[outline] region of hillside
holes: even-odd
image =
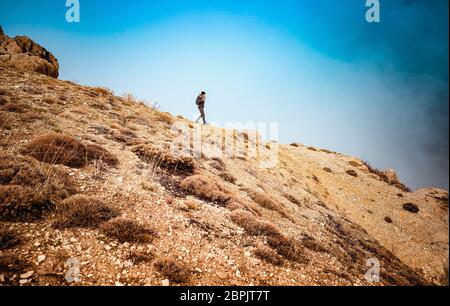
[[[106,89],[88,87],[19,68],[0,66],[0,284],[15,285],[272,285],[412,285],[444,283],[444,262],[448,257],[448,192],[431,188],[411,192],[390,172],[377,172],[357,158],[296,143],[289,145],[251,141],[245,131],[230,131],[232,138],[223,140],[224,130],[211,126],[201,126],[181,117],[172,116],[135,100],[132,96],[118,97]],[[173,124],[186,127],[193,135],[201,131],[202,142],[222,141],[222,147],[254,145],[259,153],[278,144],[278,164],[273,168],[261,169],[258,157],[245,150],[243,156],[214,156],[208,149],[191,156],[176,156],[169,149],[178,134],[173,132]],[[372,258],[378,259],[381,265],[381,283],[368,283],[364,276],[370,267],[365,264]],[[79,282],[69,283],[66,276],[79,263]]]

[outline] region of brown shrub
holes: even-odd
[[[225,187],[218,182],[213,179],[206,176],[200,175],[194,175],[186,178],[180,183],[180,187],[186,191],[195,195],[205,200],[216,202],[221,204],[225,204],[232,198],[233,194]]]
[[[357,168],[362,166],[362,165],[359,161],[353,160],[351,160],[347,163],[350,165]]]
[[[46,164],[40,162],[32,158],[16,156],[7,154],[5,155],[0,155],[0,185],[17,185],[31,187],[36,194],[41,195],[49,199],[53,202],[56,202],[69,196],[77,192],[75,185],[72,181],[67,172]]]
[[[291,194],[287,193],[283,193],[283,196],[288,200],[294,204],[298,205],[296,206],[301,206],[301,201]]]
[[[127,145],[134,145],[136,141],[137,136],[133,131],[129,130],[131,129],[118,127],[115,129],[110,131],[110,135],[113,140],[123,143]]]
[[[102,160],[109,165],[114,166],[118,164],[118,159],[111,153],[97,145],[86,145],[72,137],[68,135],[52,133],[39,136],[33,140],[23,148],[22,153],[33,157],[41,161],[52,164],[60,164],[75,168],[80,168],[84,166],[88,163],[94,160]]]
[[[33,188],[14,185],[10,185],[8,186],[0,186],[0,220],[5,221],[13,221],[24,222],[37,220],[43,218],[45,212],[51,211],[54,205],[50,200],[36,192]]]
[[[358,175],[356,171],[354,170],[347,170],[346,173],[351,176],[356,177],[358,177]]]
[[[21,236],[15,232],[11,230],[2,230],[0,233],[0,250],[4,250],[15,247],[16,246],[20,244],[22,240]]]
[[[369,172],[376,175],[377,176],[383,181],[390,185],[394,186],[399,189],[405,192],[411,192],[411,189],[397,179],[393,180],[393,181],[387,176],[385,172],[371,166],[369,162],[365,161],[363,161],[363,163],[367,168]]]
[[[188,156],[182,156],[178,157],[174,156],[169,152],[153,146],[149,145],[139,145],[132,148],[132,152],[134,152],[138,157],[147,162],[151,162],[157,167],[161,168],[178,173],[182,173],[189,174],[194,171],[194,161],[192,157]]]
[[[15,275],[32,270],[34,266],[28,262],[19,258],[16,254],[6,253],[2,253],[0,256],[0,274],[3,274],[5,281],[2,285],[6,284],[7,285],[18,285],[19,277],[12,277]]]
[[[110,89],[105,87],[96,87],[92,88],[93,91],[99,94],[104,95],[112,95],[113,93],[114,92]]]
[[[282,235],[280,229],[275,225],[267,221],[261,220],[257,218],[252,214],[250,212],[238,209],[232,212],[230,216],[231,216],[231,220],[244,229],[248,234],[253,235],[278,236]]]
[[[302,239],[301,244],[304,247],[315,252],[328,253],[329,253],[329,250],[318,242],[312,237],[309,237],[309,236]]]
[[[233,184],[235,184],[236,180],[237,180],[236,177],[235,177],[231,174],[227,172],[221,172],[219,175],[220,178],[224,179],[224,180]]]
[[[313,151],[317,151],[317,149],[311,146],[309,147],[307,147],[307,149]]]
[[[6,103],[3,107],[3,110],[10,112],[20,113],[24,113],[26,110],[25,106],[21,104],[17,103],[9,102],[10,103]]]
[[[255,255],[262,260],[275,265],[282,265],[283,261],[282,257],[270,248],[266,246],[260,244],[254,252]]]
[[[173,124],[174,120],[171,114],[166,112],[157,112],[157,116],[159,121],[163,122],[170,125]]]
[[[188,281],[189,277],[189,271],[183,266],[177,263],[173,256],[167,256],[159,259],[154,263],[154,266],[163,276],[168,278],[168,279],[177,283],[182,283]]]
[[[290,238],[280,235],[275,236],[266,238],[269,246],[276,250],[278,254],[289,260],[294,261],[300,263],[308,263],[309,261],[303,252],[301,245],[296,241]]]
[[[250,198],[258,204],[263,207],[270,210],[276,211],[282,215],[283,217],[287,217],[287,214],[285,210],[281,204],[279,203],[273,198],[267,194],[262,192],[258,192],[253,190],[248,190],[247,192]]]
[[[323,168],[324,171],[329,173],[333,173],[333,172],[330,168],[326,167]]]
[[[155,257],[155,256],[153,253],[144,251],[131,251],[126,257],[126,259],[130,261],[134,264],[147,263],[151,262]]]
[[[81,227],[92,228],[98,227],[100,224],[118,216],[119,212],[109,206],[102,201],[98,199],[84,195],[76,195],[61,202],[56,208],[57,216],[53,223],[53,226],[60,229],[67,228]]]
[[[131,220],[124,219],[120,218],[117,218],[104,223],[100,227],[101,231],[108,237],[117,239],[121,243],[128,242],[143,243],[147,243],[152,241],[157,236],[156,232],[152,229],[146,227]]]

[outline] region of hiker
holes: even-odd
[[[205,114],[204,111],[204,107],[206,100],[206,92],[202,91],[200,95],[197,97],[196,102],[197,105],[200,112],[200,116],[199,117],[196,121],[197,124],[202,117],[203,123],[204,124],[206,124]]]

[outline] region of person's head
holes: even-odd
[[[202,90],[201,95],[206,95],[206,93],[207,92],[203,91]]]

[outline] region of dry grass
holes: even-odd
[[[136,243],[148,243],[152,241],[157,235],[156,231],[152,229],[139,224],[134,221],[121,218],[116,218],[104,223],[99,227],[102,233],[111,238],[115,238],[121,243],[127,242]]]
[[[137,135],[131,130],[127,128],[116,127],[116,129],[110,131],[110,137],[115,141],[123,143],[130,146],[132,145],[136,145],[140,140],[137,139]]]
[[[132,152],[134,152],[138,157],[147,162],[152,163],[155,167],[165,169],[177,173],[188,174],[193,173],[195,165],[192,157],[188,156],[182,156],[178,157],[173,155],[168,151],[149,145],[139,145],[132,148]]]
[[[308,263],[309,261],[305,255],[301,246],[300,243],[293,239],[280,235],[275,236],[269,237],[268,236],[267,241],[270,247],[277,251],[278,254],[289,260],[294,261],[300,263]]]
[[[282,235],[280,229],[275,225],[267,221],[259,219],[249,212],[239,209],[231,212],[231,220],[244,229],[248,234],[253,235],[263,235],[271,237],[274,237]]]
[[[183,266],[178,263],[177,262],[174,257],[170,256],[166,256],[159,259],[154,263],[154,267],[165,277],[174,282],[178,283],[182,283],[188,281],[190,272]]]
[[[233,195],[230,190],[225,187],[215,180],[209,177],[202,175],[194,175],[186,178],[180,183],[180,187],[186,191],[197,196],[202,199],[215,202],[222,204],[225,204],[232,199]]]
[[[356,171],[354,170],[347,170],[346,173],[351,176],[356,177],[358,177],[358,175]]]
[[[93,90],[93,91],[99,94],[104,95],[113,95],[113,91],[111,89],[104,87],[95,87],[91,89]]]
[[[60,164],[75,168],[80,168],[94,160],[102,160],[106,163],[112,166],[116,166],[118,164],[118,160],[116,156],[100,146],[93,144],[86,145],[71,136],[62,134],[51,133],[39,136],[33,140],[23,148],[22,153],[33,157],[43,162],[54,164]]]
[[[262,207],[266,208],[267,209],[275,211],[279,213],[284,217],[288,217],[286,212],[283,206],[277,201],[273,198],[267,194],[265,193],[252,190],[247,190],[247,192],[250,198]]]
[[[2,285],[12,285],[16,286],[19,285],[19,278],[15,277],[19,274],[32,270],[33,268],[32,264],[31,264],[25,260],[19,258],[16,254],[6,253],[0,253],[0,274],[4,275],[5,281]],[[14,278],[12,276],[16,275]]]
[[[131,251],[131,252],[127,254],[126,259],[130,261],[134,264],[148,263],[152,261],[155,257],[156,256],[152,253],[148,251]]]
[[[386,174],[386,173],[376,168],[371,166],[367,161],[363,161],[363,163],[367,168],[369,172],[376,175],[383,181],[390,185],[394,186],[399,189],[405,192],[411,192],[411,189],[397,179],[392,181],[389,178]]]
[[[255,256],[256,256],[262,260],[274,265],[283,265],[283,258],[270,248],[264,245],[259,245],[255,251],[254,252]]]
[[[230,183],[235,184],[237,179],[236,178],[236,177],[229,173],[225,171],[220,173],[219,172],[219,177],[226,181]]]
[[[0,155],[0,185],[17,185],[32,188],[34,193],[40,196],[47,198],[52,202],[56,202],[78,192],[72,180],[65,171],[56,168],[52,166],[40,162],[32,158],[16,156],[7,154],[5,155]]]
[[[170,125],[174,123],[174,120],[171,114],[166,112],[161,112],[157,111],[157,116],[158,120],[167,124]]]
[[[33,188],[14,185],[10,185],[6,186],[0,186],[0,220],[4,221],[23,222],[34,221],[43,218],[45,213],[51,211],[54,205],[49,199],[36,192]]]
[[[95,198],[84,195],[76,195],[63,201],[56,207],[57,216],[53,223],[53,227],[62,229],[65,228],[74,228],[78,227],[87,228],[96,228],[102,223],[118,216],[119,212],[100,200]]]
[[[0,250],[4,250],[12,248],[17,246],[21,244],[22,240],[22,238],[17,232],[10,230],[2,230],[0,233]]]
[[[20,113],[24,113],[26,111],[26,107],[22,104],[10,102],[8,103],[7,103],[2,107],[3,109],[4,110],[8,112]]]
[[[301,201],[297,198],[291,194],[290,194],[286,192],[282,194],[284,195],[283,196],[292,203],[298,206],[301,206]]]

